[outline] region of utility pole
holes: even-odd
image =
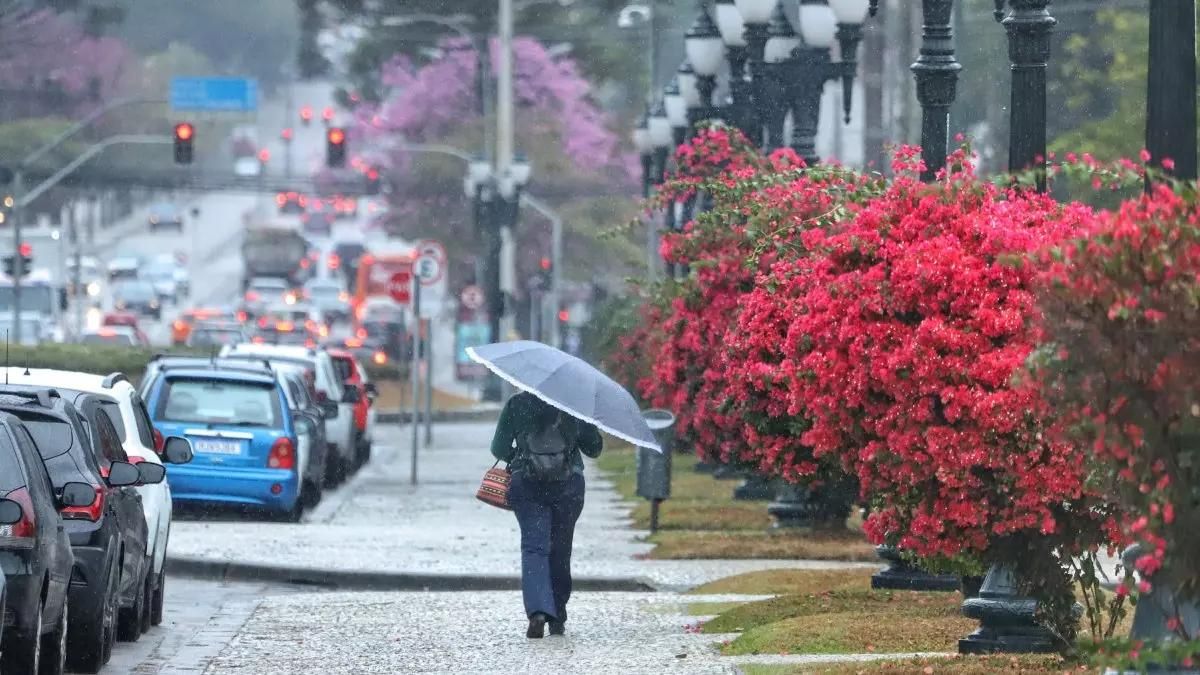
[[[1151,0],[1149,10],[1149,58],[1147,91],[1146,147],[1151,155],[1151,163],[1161,168],[1163,159],[1171,159],[1174,163],[1173,174],[1180,179],[1193,180],[1197,177],[1197,138],[1195,0]]]
[[[513,39],[513,0],[499,0],[498,23],[499,45],[497,71],[497,128],[495,174],[501,183],[511,180],[511,172],[514,155],[514,118],[513,65],[512,43]],[[506,220],[500,228],[501,245],[500,287],[507,303],[515,294],[515,246],[513,233],[516,223],[516,210],[505,209]],[[511,307],[505,306],[500,325],[501,335],[497,338],[503,342],[514,331],[514,314]],[[506,202],[511,198],[507,195],[500,194]]]

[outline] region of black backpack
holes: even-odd
[[[542,481],[563,481],[569,479],[572,473],[571,452],[574,447],[574,441],[561,427],[563,416],[560,412],[554,423],[542,429],[522,434],[518,442],[518,447],[525,456],[525,468],[531,479]]]

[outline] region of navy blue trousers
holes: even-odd
[[[575,525],[583,509],[585,485],[583,475],[576,474],[566,481],[544,482],[529,479],[519,471],[513,474],[508,493],[508,500],[520,525],[522,560],[522,590],[527,617],[539,612],[559,621],[566,622],[566,607],[572,588],[570,565]]]

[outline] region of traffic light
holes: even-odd
[[[340,127],[332,127],[327,130],[326,138],[327,142],[326,165],[331,168],[339,168],[344,166],[346,161],[346,135],[344,130]]]
[[[293,131],[291,127],[285,127],[281,132],[281,139],[285,142],[290,142],[293,138]]]
[[[334,111],[332,107],[326,107],[322,110],[322,118],[326,124],[331,123],[334,117]]]
[[[175,125],[174,130],[174,160],[176,164],[191,164],[193,160],[193,146],[195,131],[194,126],[190,123],[186,122],[182,122]]]
[[[22,242],[19,247],[17,256],[5,256],[3,259],[3,269],[5,274],[10,277],[24,277],[28,275],[32,268],[33,260],[32,253],[33,255],[32,247],[28,242]]]
[[[265,165],[269,162],[270,158],[270,153],[267,147],[259,150],[257,157],[261,164]]]
[[[551,289],[553,284],[553,261],[548,257],[542,257],[539,262],[539,268],[538,273],[541,283],[543,289]]]
[[[313,118],[313,111],[312,106],[306,105],[301,107],[300,114],[301,121],[303,125],[308,126],[311,122]]]
[[[369,168],[366,172],[366,194],[370,196],[375,196],[380,194],[381,188],[380,174],[377,168]]]

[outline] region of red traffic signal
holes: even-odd
[[[268,162],[270,158],[270,153],[268,149],[264,148],[259,151],[257,156],[259,161],[264,164]]]
[[[287,141],[291,141],[293,137],[293,130],[289,127],[285,127],[281,132],[281,136],[282,140]]]
[[[322,110],[322,116],[323,120],[327,123],[332,121],[334,117],[334,111],[332,107],[326,107]]]
[[[22,242],[18,249],[20,256],[27,258],[31,257],[33,253],[31,244],[27,242]]]
[[[302,122],[306,125],[312,121],[313,117],[313,110],[311,106],[305,105],[300,108],[300,117]]]
[[[540,268],[545,271],[549,271],[552,267],[552,262],[550,258],[546,257],[542,257],[540,260]]]
[[[176,164],[188,164],[192,163],[194,152],[193,146],[195,131],[194,126],[190,123],[186,122],[182,122],[175,125],[174,130],[174,159]]]
[[[326,165],[331,168],[339,168],[344,166],[346,161],[346,135],[344,130],[339,127],[332,127],[327,130],[326,159]]]
[[[559,311],[557,317],[560,322],[565,322],[569,321],[570,316],[568,310],[564,309]]]

